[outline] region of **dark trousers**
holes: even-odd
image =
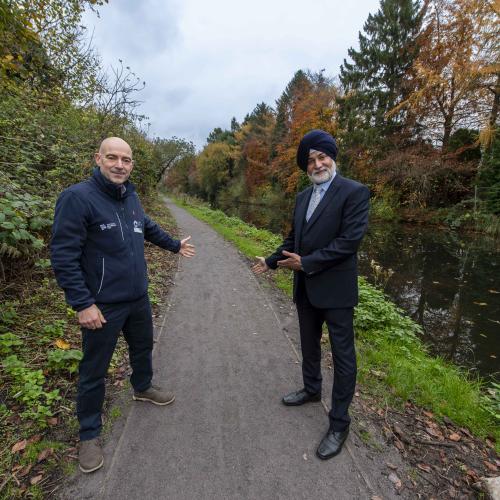
[[[101,415],[105,392],[105,379],[120,332],[122,332],[129,348],[129,356],[132,369],[131,383],[135,391],[140,392],[147,390],[151,386],[152,374],[152,363],[153,331],[151,306],[147,295],[137,301],[113,304],[97,304],[107,322],[100,329],[90,330],[82,328],[82,343],[83,357],[79,366],[79,377],[77,401],[77,412],[80,428],[80,437],[82,441],[95,438],[100,434],[102,426]]]
[[[350,421],[348,409],[354,395],[357,373],[353,326],[353,308],[329,309],[319,309],[312,306],[307,297],[304,285],[302,283],[298,291],[296,304],[298,312],[303,362],[302,368],[304,387],[307,391],[313,394],[321,392],[322,381],[321,368],[321,344],[322,326],[325,321],[328,328],[334,367],[334,377],[331,409],[329,413],[330,427],[333,431],[342,431],[349,427]]]

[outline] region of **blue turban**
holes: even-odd
[[[297,152],[297,164],[302,170],[307,171],[307,167],[310,149],[313,149],[324,153],[334,160],[336,160],[338,150],[335,139],[327,132],[317,129],[319,130],[313,130],[307,133],[302,139],[299,144]]]

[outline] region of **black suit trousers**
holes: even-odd
[[[353,325],[353,308],[339,308],[323,309],[315,308],[308,299],[303,280],[303,274],[299,279],[296,300],[300,330],[302,357],[302,369],[304,386],[307,391],[314,394],[321,392],[322,379],[321,370],[321,340],[323,323],[327,324],[332,352],[334,371],[331,408],[329,413],[330,429],[337,431],[343,431],[350,425],[348,410],[355,391],[356,377],[357,372]]]

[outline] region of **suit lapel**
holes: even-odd
[[[326,206],[328,206],[333,198],[335,193],[339,187],[341,183],[341,176],[337,173],[331,184],[313,213],[306,226],[305,231],[306,232],[309,230],[319,217]]]
[[[304,193],[296,207],[295,220],[295,246],[296,250],[298,250],[306,213],[310,198],[312,193],[313,188],[311,185]]]

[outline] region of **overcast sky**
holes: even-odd
[[[273,106],[298,68],[315,72],[324,68],[327,76],[336,76],[350,46],[358,47],[358,35],[368,15],[378,10],[380,0],[301,0],[111,0],[99,9],[99,18],[92,11],[85,14],[83,20],[105,67],[117,66],[119,58],[147,83],[139,97],[143,102],[139,111],[149,117],[151,136],[169,137],[176,136],[192,141],[201,149],[213,127],[229,128],[233,115],[240,122],[261,101]]]

